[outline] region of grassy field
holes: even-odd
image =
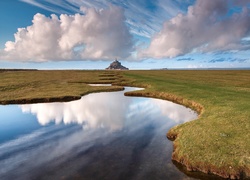
[[[41,102],[66,101],[78,99],[83,95],[87,94],[91,92],[107,91],[122,90],[122,87],[92,87],[87,84],[92,83],[109,83],[116,82],[119,77],[116,72],[94,71],[0,71],[0,104],[13,104]]]
[[[196,170],[220,175],[226,178],[235,178],[250,177],[250,71],[24,71],[2,71],[0,74],[0,100],[1,104],[31,102],[34,100],[39,102],[67,100],[78,98],[83,95],[91,92],[121,90],[120,86],[108,87],[91,87],[86,84],[91,83],[112,83],[120,85],[124,85],[145,87],[146,89],[143,91],[128,93],[126,95],[153,97],[169,100],[189,107],[195,110],[200,114],[199,119],[178,126],[171,129],[168,133],[168,137],[174,140],[174,146],[173,159],[184,165],[190,170]]]
[[[148,87],[144,92],[130,93],[127,95],[134,95],[154,97],[171,100],[178,103],[186,105],[199,112],[199,119],[178,126],[171,129],[168,133],[168,138],[175,139],[174,148],[173,159],[183,164],[190,170],[196,171],[197,170],[222,176],[226,178],[237,178],[250,177],[250,71],[127,71],[124,76],[130,79],[129,84],[138,85]]]

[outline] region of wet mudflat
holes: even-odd
[[[197,114],[189,109],[171,102],[156,99],[135,97],[125,97],[123,92],[94,93],[83,97],[79,100],[65,103],[47,103],[37,104],[0,106],[0,179],[191,179],[177,169],[171,160],[172,146],[172,142],[166,138],[167,131],[176,124],[183,123],[197,118]],[[137,89],[127,87],[124,91],[129,91]]]

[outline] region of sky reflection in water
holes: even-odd
[[[72,178],[103,179],[101,178],[124,179],[149,179],[153,177],[159,177],[163,178],[172,177],[179,179],[187,178],[174,167],[171,162],[172,143],[167,140],[165,136],[168,129],[177,124],[197,118],[197,114],[190,110],[182,106],[162,100],[147,98],[125,97],[122,92],[113,92],[111,93],[101,93],[91,94],[83,97],[79,100],[65,103],[53,103],[35,104],[15,106],[4,106],[0,107],[1,114],[5,113],[7,108],[11,108],[15,113],[15,119],[12,113],[6,113],[0,121],[1,129],[9,129],[0,133],[1,137],[15,130],[15,136],[7,136],[0,144],[0,179],[38,179],[59,178],[63,177]],[[24,121],[25,126],[21,126],[20,131],[16,132],[15,123],[19,124]],[[133,90],[136,88],[126,88],[125,92]],[[10,121],[11,123],[7,124],[2,122]]]

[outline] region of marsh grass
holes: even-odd
[[[189,107],[195,110],[200,114],[198,119],[184,124],[179,125],[171,129],[168,133],[169,137],[175,139],[174,146],[173,159],[185,165],[188,170],[199,171],[216,174],[226,178],[242,178],[250,177],[250,71],[236,71],[231,71],[128,71],[124,73],[128,80],[128,84],[137,85],[147,87],[144,91],[128,93],[127,95],[136,95],[160,98],[170,100]]]
[[[122,87],[113,86],[109,87],[92,87],[87,84],[94,83],[111,83],[115,82],[114,79],[108,79],[102,80],[105,76],[104,71],[5,71],[1,73],[0,80],[0,104],[13,104],[26,103],[60,101],[67,101],[71,100],[78,99],[83,95],[93,92],[108,91],[121,90]],[[107,76],[116,75],[115,73],[112,73]]]

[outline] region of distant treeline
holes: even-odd
[[[37,69],[0,69],[0,72],[11,71],[37,71]]]

